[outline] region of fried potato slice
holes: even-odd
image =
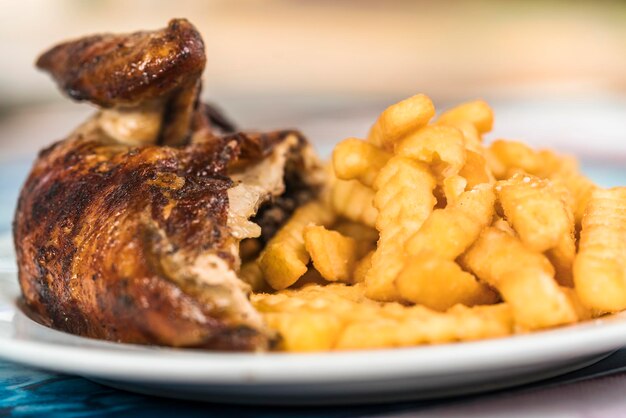
[[[336,214],[352,221],[361,223],[370,227],[374,228],[378,215],[378,211],[374,206],[373,202],[375,193],[371,188],[365,186],[356,180],[344,180],[334,179],[330,185],[329,200],[329,204]]]
[[[554,269],[546,257],[540,253],[531,251],[516,238],[496,228],[487,228],[473,245],[460,259],[462,264],[480,278],[498,290],[503,298],[511,307],[516,324],[523,329],[531,330],[571,323],[577,320],[576,312],[570,300],[563,292],[554,279]]]
[[[507,180],[499,181],[496,186],[496,192],[506,218],[518,234],[522,242],[534,251],[543,252],[556,247],[564,237],[571,236],[574,225],[574,220],[567,203],[551,181],[542,179],[529,175],[518,173]]]
[[[465,143],[463,135],[457,128],[445,125],[429,125],[405,137],[396,147],[396,155],[406,157],[416,161],[420,161],[426,163],[439,175],[444,178],[457,174],[465,164],[466,156]]]
[[[351,180],[356,179],[366,186],[371,187],[379,171],[387,162],[392,155],[388,152],[383,150],[372,144],[362,140],[354,138],[348,138],[337,144],[333,152],[332,160],[335,173],[338,178],[344,180]]]
[[[329,351],[334,347],[342,329],[342,323],[341,319],[336,317],[332,311],[328,311],[324,312],[320,311],[314,312],[298,311],[290,313],[268,313],[264,314],[264,318],[268,325],[273,329],[278,330],[282,338],[281,344],[281,348],[287,351],[296,352]]]
[[[408,259],[405,267],[396,280],[396,286],[402,298],[411,302],[439,311],[444,311],[457,304],[470,306],[496,303],[499,299],[498,295],[489,287],[477,281],[473,275],[462,270],[456,262],[439,257],[432,253],[424,252],[417,256]]]
[[[436,203],[433,191],[436,185],[435,179],[426,164],[413,161],[407,158],[399,156],[394,156],[379,173],[374,185],[376,192],[374,203],[379,212],[376,222],[376,226],[381,235],[378,243],[378,247],[372,258],[372,265],[366,274],[367,296],[379,300],[397,300],[398,294],[394,282],[404,263],[404,245],[407,239],[420,228],[432,211]]]
[[[584,217],[582,221],[582,228],[578,254],[574,263],[574,276],[575,288],[582,302],[588,307],[595,310],[606,312],[614,312],[626,309],[626,187],[619,187],[610,189],[597,189],[593,191]]]
[[[400,225],[408,232],[419,229],[423,222],[430,214],[436,202],[432,192],[436,184],[434,177],[427,165],[401,156],[394,156],[383,168],[379,174],[374,185],[375,194],[374,205],[378,210],[378,216],[376,220],[376,228],[381,232],[391,225]]]
[[[306,250],[309,254],[315,268],[322,276],[325,280],[332,281],[351,282],[357,256],[357,248],[356,241],[352,238],[344,236],[337,231],[327,230],[324,226],[310,225],[304,229],[304,242]]]
[[[446,123],[447,125],[454,126],[462,132],[464,139],[466,150],[474,152],[480,155],[484,155],[486,150],[483,144],[481,135],[472,122],[459,120],[455,121]]]
[[[473,275],[463,270],[453,261],[476,240],[482,230],[491,223],[494,213],[495,194],[491,185],[483,184],[471,190],[463,193],[457,202],[443,209],[437,209],[426,219],[421,228],[406,242],[405,249],[407,256],[403,269],[395,283],[401,298],[438,310],[444,310],[456,304],[473,305],[497,302],[497,295],[487,286],[478,282]]]
[[[361,283],[365,281],[365,278],[372,264],[372,260],[375,250],[372,250],[360,259],[357,263],[354,270],[353,277],[353,281],[356,283]]]
[[[573,276],[573,265],[576,254],[576,244],[573,232],[573,230],[562,236],[554,248],[548,250],[545,254],[553,265],[555,269],[555,278],[560,285],[567,287],[574,287]]]
[[[367,318],[347,324],[336,344],[336,349],[370,349],[392,347],[403,347],[424,344],[440,343],[500,337],[511,334],[513,330],[513,323],[510,309],[506,304],[472,307],[456,306],[445,313],[435,312],[422,306],[406,307],[396,304],[388,304],[382,309],[387,317]]]
[[[426,125],[435,114],[435,109],[431,99],[422,94],[418,94],[388,107],[378,118],[370,130],[368,137],[368,141],[381,148],[392,151],[397,143],[405,136],[413,132]]]
[[[464,103],[446,111],[438,118],[437,123],[455,125],[461,122],[468,122],[472,124],[480,134],[486,133],[491,131],[493,126],[493,111],[489,105],[484,101],[480,100],[476,100],[470,102]]]
[[[459,172],[459,176],[463,177],[467,183],[467,187],[471,188],[480,184],[487,183],[491,184],[495,182],[495,179],[487,164],[487,162],[483,155],[468,149],[466,152],[466,159],[465,163]]]
[[[444,179],[442,185],[437,187],[434,192],[437,197],[437,208],[444,208],[457,202],[467,187],[467,180],[463,177],[459,175],[454,175]],[[443,202],[439,201],[443,193]]]
[[[554,184],[558,184],[569,190],[571,197],[571,206],[574,214],[577,227],[580,227],[586,206],[594,189],[598,186],[579,171],[578,163],[574,158],[566,156],[559,156],[548,150],[533,150],[525,144],[511,141],[500,140],[495,142],[485,155],[489,161],[489,165],[497,178],[502,179],[508,178],[517,172],[521,172],[552,180]],[[496,150],[498,155],[491,150]]]
[[[321,203],[313,201],[297,209],[289,220],[266,245],[259,258],[258,262],[264,277],[268,284],[274,289],[283,289],[295,283],[307,270],[307,265],[309,261],[309,255],[305,248],[304,241],[304,230],[310,223],[328,226],[334,222],[335,218],[334,214]]]
[[[360,349],[394,347],[441,342],[470,340],[508,335],[514,330],[510,308],[505,304],[475,307],[454,306],[445,313],[433,311],[421,306],[406,306],[395,303],[382,304],[368,299],[364,296],[362,285],[347,286],[342,284],[331,284],[326,286],[311,285],[295,290],[284,290],[274,294],[253,294],[250,299],[256,309],[261,312],[270,326],[278,330],[282,337],[281,348],[290,351],[316,351],[334,349]]]
[[[594,318],[595,317],[600,316],[603,312],[594,310],[585,305],[581,300],[579,295],[574,288],[561,286],[561,291],[567,296],[575,311],[579,320],[582,321]]]
[[[498,160],[499,169],[494,167],[494,173],[497,179],[505,179],[519,171],[542,178],[549,178],[563,168],[563,164],[570,164],[569,160],[559,156],[549,150],[535,150],[526,144],[516,141],[504,140],[500,139],[493,142],[490,147],[489,151],[492,157]]]
[[[495,194],[492,186],[488,184],[482,184],[469,191],[464,192],[457,202],[443,209],[436,209],[424,222],[420,229],[410,237],[405,246],[407,254],[414,256],[424,252],[429,252],[448,260],[453,260],[466,250],[477,238],[482,230],[491,223],[494,213]]]
[[[578,171],[577,163],[569,163],[564,165],[549,177],[556,183],[561,184],[568,189],[572,198],[572,204],[575,221],[578,228],[581,226],[583,217],[587,206],[591,198],[593,191],[599,187],[596,184]]]

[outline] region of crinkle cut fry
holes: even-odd
[[[574,234],[575,227],[570,194],[566,188],[559,184],[547,179],[540,179],[534,176],[518,173],[507,180],[497,182],[496,190],[500,204],[507,220],[518,234],[522,242],[531,249],[540,252],[546,252],[546,255],[555,266],[557,279],[560,284],[571,287],[573,283],[572,278],[572,268],[576,249]]]
[[[443,209],[436,209],[426,220],[420,229],[408,241],[405,248],[407,254],[403,269],[396,281],[396,286],[401,296],[408,301],[424,305],[432,309],[444,310],[456,304],[471,305],[496,303],[499,297],[490,287],[477,281],[473,275],[463,270],[453,261],[475,241],[482,230],[491,223],[494,213],[495,194],[491,185],[483,183],[472,190],[463,193],[457,202]]]
[[[427,218],[417,233],[410,237],[406,245],[406,250],[409,255],[416,255],[424,251],[428,251],[447,259],[453,260],[466,250],[476,239],[482,230],[491,223],[494,213],[495,194],[492,186],[488,184],[482,184],[471,190],[464,192],[455,204],[450,205],[443,209],[437,209]]]
[[[540,179],[534,176],[518,173],[507,180],[498,182],[496,188],[499,200],[506,218],[519,235],[523,243],[533,250],[540,252],[546,251],[557,246],[562,237],[571,234],[573,227],[573,216],[567,204],[550,181]]]
[[[342,180],[357,180],[367,187],[372,187],[378,173],[391,157],[391,154],[368,142],[354,138],[349,138],[337,144],[333,152],[333,165],[336,176]]]
[[[389,151],[393,151],[396,143],[409,134],[426,125],[435,114],[435,109],[431,99],[422,94],[418,94],[390,106],[386,109],[381,114],[370,130],[368,137],[368,141],[377,146]]]
[[[449,260],[428,252],[424,252],[414,257],[408,257],[404,267],[395,283],[401,297],[405,300],[439,311],[444,311],[458,304],[468,306],[493,304],[499,301],[499,296],[488,286],[478,281],[472,274],[462,270],[460,266],[453,260]]]
[[[304,231],[304,241],[306,250],[309,254],[315,268],[325,280],[332,281],[351,282],[357,255],[357,246],[356,242],[353,238],[345,236],[336,231],[326,229],[324,226],[316,225],[308,225]]]
[[[598,187],[590,179],[580,173],[577,162],[573,158],[565,156],[559,156],[548,150],[534,150],[527,145],[517,141],[495,140],[485,154],[497,179],[505,179],[520,170],[526,173],[543,178],[549,178],[555,182],[563,185],[569,190],[573,200],[573,208],[576,224],[579,228],[587,205],[592,193]]]
[[[433,192],[437,182],[426,164],[416,162],[404,157],[394,156],[383,168],[376,179],[375,186],[376,192],[374,203],[379,212],[376,221],[376,226],[381,234],[377,249],[372,258],[372,265],[366,276],[367,296],[379,300],[397,300],[398,294],[394,282],[404,263],[404,245],[407,239],[418,230],[431,213],[436,202]]]
[[[345,327],[336,345],[335,349],[368,349],[392,347],[403,347],[424,344],[442,343],[500,337],[510,335],[513,331],[513,322],[509,306],[505,304],[478,306],[470,308],[460,305],[456,306],[444,313],[436,312],[422,306],[402,307],[410,312],[404,318],[400,315],[388,315],[387,317],[367,319],[352,323]],[[400,305],[388,304],[386,311],[401,311]]]
[[[396,154],[416,161],[420,161],[428,164],[434,172],[438,174],[441,178],[449,177],[457,174],[465,164],[466,158],[465,142],[462,132],[455,127],[444,125],[429,125],[407,136],[400,141],[396,147]]]
[[[483,231],[478,239],[461,258],[461,263],[480,278],[497,289],[503,298],[511,307],[517,325],[523,329],[538,329],[576,322],[577,318],[576,311],[568,297],[559,287],[554,278],[554,268],[543,254],[531,251],[516,238],[499,229],[491,227]]]
[[[268,243],[266,247],[261,254],[258,262],[265,279],[272,288],[278,290],[286,288],[296,282],[307,270],[307,265],[310,259],[304,244],[304,231],[309,223],[328,226],[334,222],[335,218],[334,213],[320,203],[313,201],[297,209],[289,220]]]
[[[378,211],[374,206],[373,202],[375,193],[371,188],[365,186],[356,180],[344,180],[334,179],[330,187],[329,200],[330,205],[336,214],[352,221],[361,223],[374,229],[378,215]]]
[[[487,103],[481,100],[476,100],[474,101],[464,103],[446,111],[438,118],[437,123],[448,124],[454,126],[464,123],[469,123],[474,126],[477,131],[481,134],[491,131],[493,124],[493,111]]]
[[[620,187],[609,189],[596,189],[593,193],[582,221],[582,227],[579,250],[574,263],[574,276],[575,288],[582,302],[588,307],[598,311],[609,312],[614,312],[626,309],[626,187]]]
[[[506,304],[502,304],[470,308],[457,305],[445,312],[436,312],[421,306],[406,306],[394,303],[382,304],[365,298],[362,285],[347,286],[339,284],[332,284],[325,286],[310,286],[296,290],[285,290],[275,294],[252,294],[252,303],[283,336],[283,347],[289,351],[314,351],[334,349],[356,349],[383,348],[497,337],[512,334],[513,322],[510,309]],[[332,313],[328,308],[333,306]]]

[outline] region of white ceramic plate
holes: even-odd
[[[7,237],[0,239],[0,357],[17,362],[57,372],[80,375],[114,387],[155,395],[208,401],[269,404],[326,404],[359,403],[422,399],[474,393],[519,385],[562,374],[591,364],[614,350],[626,345],[626,314],[535,334],[477,342],[388,350],[318,354],[246,354],[218,353],[117,344],[82,338],[52,330],[35,323],[19,311],[13,304],[18,296],[11,242]],[[525,138],[536,144],[557,146],[605,158],[610,152],[612,161],[620,160],[626,154],[623,119],[626,101],[621,99],[581,104],[544,102],[496,106],[503,135]],[[326,123],[299,124],[312,138],[319,138],[318,145],[322,154],[328,154],[331,143],[344,136],[365,130],[372,117],[354,118],[342,124],[329,119]],[[626,172],[613,165],[608,171],[596,170],[594,177],[605,185],[626,184]],[[568,120],[568,130],[564,133],[562,124],[557,120]],[[594,140],[592,149],[587,148],[590,137]]]
[[[18,294],[15,273],[1,273],[0,278],[0,358],[56,372],[80,375],[111,386],[147,394],[206,401],[270,404],[340,404],[422,399],[474,393],[523,384],[562,374],[593,363],[626,343],[626,314],[551,331],[486,341],[400,349],[322,354],[257,354],[219,353],[118,344],[79,337],[49,329],[29,319],[14,304]]]

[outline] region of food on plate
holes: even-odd
[[[607,312],[616,312],[626,309],[626,188],[616,188],[607,190],[596,189],[591,196],[582,223],[582,228],[578,254],[574,264],[574,279],[575,285],[582,302],[587,306],[595,310]]]
[[[313,265],[323,278],[329,281],[351,282],[351,278],[357,254],[357,245],[355,239],[343,235],[337,231],[327,230],[324,226],[314,225],[310,225],[305,228],[304,237],[306,250],[310,255]]]
[[[253,247],[262,247],[289,218],[295,209],[313,200],[321,189],[324,171],[304,137],[296,131],[240,132],[213,108],[198,100],[200,77],[206,61],[202,37],[187,20],[172,20],[164,30],[123,35],[97,35],[61,44],[42,55],[37,65],[51,74],[62,90],[75,99],[91,101],[102,109],[67,137],[41,152],[20,194],[14,229],[20,283],[26,306],[45,324],[61,330],[85,336],[123,342],[231,350],[253,350],[270,348],[277,336],[249,301],[250,286],[238,278],[242,257],[255,258]],[[318,210],[305,222],[334,218],[330,212]]]
[[[284,289],[292,285],[306,272],[310,257],[309,253],[305,247],[305,231],[309,225],[331,225],[335,217],[332,211],[328,211],[319,202],[311,202],[296,210],[293,215],[285,224],[269,241],[259,257],[258,263],[267,282],[273,289]]]
[[[474,340],[482,338],[510,335],[513,331],[514,325],[509,306],[502,303],[470,308],[459,304],[444,312],[438,312],[419,305],[407,306],[396,302],[380,303],[366,297],[362,284],[348,285],[335,283],[322,286],[316,284],[297,289],[288,289],[275,294],[261,293],[252,295],[252,301],[273,328],[277,329],[283,337],[278,347],[288,351],[313,351],[337,349],[355,349],[401,347],[424,344]]]
[[[626,309],[626,188],[602,189],[579,172],[575,159],[500,138],[486,145],[482,137],[494,126],[493,110],[482,100],[467,102],[437,115],[429,97],[419,94],[387,107],[375,121],[366,138],[348,138],[338,143],[326,168],[298,131],[241,132],[215,109],[199,100],[200,79],[206,60],[202,39],[190,22],[179,18],[160,31],[117,35],[97,35],[61,44],[41,56],[37,66],[49,72],[69,97],[95,103],[101,109],[67,138],[41,152],[20,194],[14,229],[21,289],[30,314],[48,326],[80,335],[122,342],[228,350],[319,351],[400,347],[501,337],[575,323]]]
[[[493,113],[483,100],[466,103],[445,112],[434,121],[433,105],[421,94],[391,106],[378,118],[366,139],[348,138],[335,147],[327,192],[323,193],[338,218],[335,225],[322,225],[325,232],[342,229],[345,221],[379,231],[377,244],[353,264],[351,251],[342,264],[334,260],[333,265],[353,265],[352,280],[343,284],[333,284],[323,273],[317,281],[276,292],[253,294],[253,303],[282,337],[277,347],[292,351],[394,347],[496,337],[565,325],[626,309],[626,277],[623,272],[622,218],[626,219],[626,188],[603,190],[579,172],[575,159],[546,150],[536,150],[518,141],[496,140],[490,145],[483,144],[482,135],[492,129]],[[319,269],[314,261],[308,271]],[[415,121],[407,115],[414,111]]]

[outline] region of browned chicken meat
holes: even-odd
[[[38,58],[37,67],[48,71],[70,98],[94,102],[103,108],[66,138],[41,152],[21,192],[14,222],[14,235],[24,304],[35,318],[57,329],[89,337],[133,343],[235,350],[257,350],[269,347],[275,337],[249,302],[250,287],[237,277],[241,262],[239,248],[241,241],[266,241],[290,212],[316,195],[323,181],[321,166],[303,136],[293,130],[267,133],[235,132],[232,124],[213,108],[198,101],[200,78],[206,62],[203,41],[194,26],[180,18],[163,30],[122,35],[95,35],[56,46]]]

